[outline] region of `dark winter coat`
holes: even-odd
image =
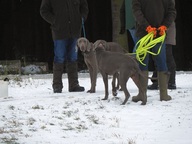
[[[132,8],[134,16],[136,20],[136,34],[138,37],[142,37],[147,34],[146,30],[147,26],[152,25],[150,26],[155,27],[157,28],[162,25],[164,25],[168,28],[174,21],[176,17],[175,1],[173,0],[133,0],[132,3]]]
[[[85,21],[86,20],[88,13],[88,5],[86,0],[42,0],[41,6],[40,9],[40,13],[43,18],[44,19],[49,23],[51,24],[52,34],[54,40],[69,38],[76,38],[80,37],[81,33],[82,23],[82,17]]]

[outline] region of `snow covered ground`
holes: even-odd
[[[167,102],[159,100],[159,91],[155,91],[147,90],[148,100],[147,105],[143,106],[139,104],[142,102],[135,103],[129,98],[127,105],[120,105],[124,99],[124,94],[120,90],[117,97],[113,97],[111,93],[111,85],[109,85],[110,93],[109,99],[105,101],[100,100],[104,97],[104,85],[101,76],[98,76],[96,91],[96,93],[92,94],[84,92],[68,93],[68,82],[65,74],[63,77],[64,86],[63,93],[59,94],[54,94],[52,91],[52,75],[40,75],[22,76],[20,80],[14,76],[10,76],[9,89],[9,98],[0,98],[0,143],[29,144],[192,144],[192,72],[177,72],[176,80],[177,84],[177,90],[168,90],[168,94],[172,96],[172,100]],[[80,85],[84,86],[87,91],[90,87],[90,82],[89,75],[80,73],[79,78]],[[131,96],[137,95],[138,91],[132,80],[130,79],[127,84],[127,86]],[[109,84],[111,83],[111,79],[109,79]],[[149,84],[151,83],[149,79]]]

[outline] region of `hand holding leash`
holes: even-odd
[[[154,37],[156,37],[157,32],[155,27],[151,27],[150,24],[146,29],[147,32],[149,33],[153,32]]]
[[[159,34],[160,36],[164,35],[166,30],[167,30],[167,27],[163,25],[158,28]]]

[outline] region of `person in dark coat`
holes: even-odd
[[[52,85],[54,94],[55,93],[61,93],[63,88],[62,77],[64,67],[64,63],[66,63],[66,68],[68,77],[69,87],[69,92],[75,92],[84,91],[84,87],[80,86],[78,80],[77,62],[78,54],[78,50],[76,46],[77,39],[81,36],[82,20],[86,21],[88,14],[88,5],[86,0],[42,0],[42,2],[40,8],[40,14],[44,20],[51,24],[51,28],[52,36],[54,44],[54,51],[53,74],[53,83]]]
[[[132,6],[133,14],[135,18],[136,22],[136,35],[139,39],[148,34],[149,33],[153,32],[154,36],[158,37],[159,36],[163,35],[174,21],[175,21],[176,17],[176,13],[175,4],[174,0],[133,0],[132,2]],[[161,49],[160,53],[156,56],[154,57],[154,61],[157,69],[159,86],[160,94],[160,100],[163,101],[168,101],[172,99],[167,93],[167,89],[168,71],[166,61],[166,51],[165,42],[164,42]],[[148,70],[149,54],[147,54],[143,62],[143,63],[147,64],[145,65],[140,64],[140,67],[145,78],[140,78],[140,82],[143,88],[143,91],[139,92],[140,93],[136,96],[132,96],[132,101],[137,102],[142,100],[142,93],[145,93],[145,98],[147,99],[146,93],[147,91],[148,79],[145,77],[148,77]],[[151,50],[156,54],[160,46],[158,42]]]
[[[166,46],[166,55],[168,71],[169,71],[170,75],[168,83],[168,89],[172,89],[170,90],[176,89],[176,64],[172,51],[173,46],[176,45],[176,29],[175,22],[173,22],[167,31],[167,35],[165,40]],[[153,90],[157,90],[158,88],[158,80],[154,79],[152,79],[152,84],[148,86],[148,89]],[[157,70],[153,71],[152,78],[157,78],[157,71],[155,71]]]

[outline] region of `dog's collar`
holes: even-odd
[[[83,54],[87,54],[91,52],[85,51],[84,50]]]

